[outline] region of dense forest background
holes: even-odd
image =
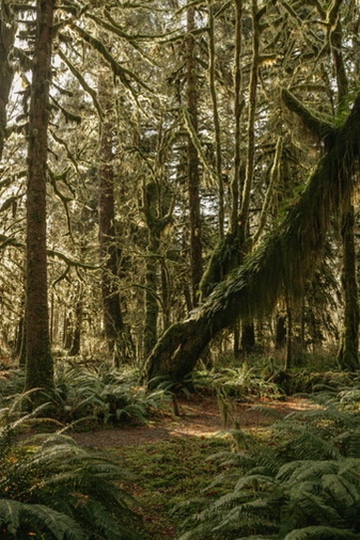
[[[57,354],[105,359],[117,366],[127,363],[146,369],[146,376],[182,379],[190,373],[199,357],[206,365],[266,350],[283,357],[286,368],[301,364],[305,354],[325,351],[335,354],[342,369],[358,370],[358,209],[356,184],[359,141],[360,6],[356,0],[270,0],[189,1],[175,0],[84,2],[75,0],[31,2],[1,0],[0,69],[0,226],[1,354],[15,356],[27,369],[27,388],[53,386],[53,360]]]

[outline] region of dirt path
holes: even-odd
[[[82,445],[97,448],[117,448],[126,445],[133,445],[162,440],[168,440],[175,436],[196,436],[201,437],[221,432],[224,428],[224,422],[217,403],[216,398],[206,398],[192,397],[190,401],[181,400],[180,405],[181,417],[176,417],[170,412],[165,412],[154,420],[150,421],[148,425],[140,426],[103,429],[96,429],[96,431],[73,433],[72,435],[77,442]],[[285,401],[274,401],[262,400],[256,405],[263,405],[274,411],[274,417],[272,418],[255,408],[255,404],[237,404],[236,410],[231,413],[238,420],[240,427],[244,428],[265,426],[271,424],[278,415],[282,417],[294,411],[310,408],[310,404],[301,399],[293,399]]]

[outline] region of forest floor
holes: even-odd
[[[261,435],[274,420],[281,418],[294,411],[307,409],[315,405],[299,398],[292,398],[284,400],[263,400],[249,404],[244,403],[232,404],[232,409],[227,411],[230,425],[224,427],[224,410],[221,414],[216,397],[192,396],[189,400],[183,399],[179,402],[180,416],[175,416],[170,409],[152,418],[147,425],[106,429],[99,429],[89,432],[81,432],[71,434],[79,444],[105,452],[114,460],[124,465],[124,469],[131,475],[122,487],[133,495],[137,502],[134,506],[134,510],[141,515],[148,533],[144,534],[144,539],[169,540],[177,537],[181,523],[197,508],[195,501],[201,498],[206,501],[222,494],[221,486],[207,491],[208,486],[220,472],[218,461],[211,459],[214,455],[231,450],[233,421],[241,428]],[[265,406],[273,414],[265,413],[259,406]]]
[[[255,403],[239,403],[232,410],[228,410],[229,425],[224,426],[224,411],[222,414],[216,397],[206,397],[195,395],[188,400],[184,399],[180,400],[180,416],[175,416],[172,411],[168,410],[150,420],[148,424],[127,427],[96,429],[92,431],[73,433],[72,435],[79,444],[96,448],[120,448],[126,445],[133,445],[168,440],[173,437],[192,436],[201,438],[220,434],[224,435],[224,430],[233,428],[232,421],[235,417],[241,428],[257,428],[269,425],[275,420],[295,411],[313,408],[314,404],[300,398],[289,398],[283,401],[277,400],[262,399]],[[270,410],[265,414],[261,407],[265,407]]]

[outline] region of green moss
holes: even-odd
[[[144,519],[150,538],[157,540],[174,538],[177,530],[185,516],[197,510],[200,501],[209,500],[221,494],[220,488],[204,491],[212,481],[218,472],[217,463],[207,458],[221,451],[229,450],[229,441],[221,437],[176,437],[158,442],[127,446],[119,450],[113,450],[113,458],[120,459],[125,468],[129,471],[132,477],[128,484],[124,487],[134,495],[139,504],[136,510],[140,512]]]

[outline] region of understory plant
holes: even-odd
[[[239,366],[225,367],[199,370],[194,373],[194,383],[197,389],[201,390],[206,389],[218,394],[220,392],[224,395],[237,400],[249,402],[255,399],[266,397],[278,397],[283,393],[277,384],[268,378],[264,377],[261,369],[260,369],[245,362]]]
[[[253,539],[302,540],[323,540],[360,539],[360,416],[359,412],[360,394],[357,389],[348,389],[335,394],[332,390],[316,395],[317,402],[312,409],[291,414],[285,419],[275,423],[266,441],[239,429],[233,432],[234,452],[220,455],[224,473],[214,481],[210,489],[217,485],[228,486],[228,491],[184,523],[181,540]]]
[[[87,450],[77,445],[73,439],[61,433],[36,435],[30,438],[25,438],[21,431],[22,426],[32,420],[33,415],[15,415],[17,408],[14,404],[12,408],[0,410],[0,537],[5,540],[20,540],[31,537],[46,540],[134,540],[142,538],[140,520],[129,508],[131,497],[120,487],[126,476],[122,467],[101,456]]]
[[[57,368],[56,387],[54,392],[48,396],[52,404],[53,412],[57,419],[65,423],[70,423],[76,421],[81,421],[85,424],[91,422],[107,424],[128,423],[146,423],[148,416],[163,406],[165,397],[164,392],[157,390],[148,394],[140,383],[140,375],[135,369],[127,367],[121,368],[116,368],[103,364],[98,366],[86,367],[62,363]]]

